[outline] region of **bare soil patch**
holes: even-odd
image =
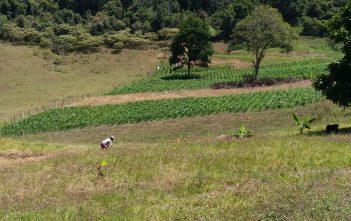
[[[291,83],[287,83],[278,85],[257,87],[240,88],[224,89],[208,89],[192,90],[188,91],[184,90],[180,91],[173,91],[154,93],[140,93],[123,95],[111,96],[106,96],[90,98],[80,102],[68,106],[80,106],[89,105],[94,106],[110,104],[121,104],[130,102],[134,102],[146,100],[150,100],[173,99],[177,98],[198,97],[209,97],[229,95],[243,93],[248,93],[261,91],[265,91],[279,89],[286,89],[302,87],[307,87],[311,86],[311,81],[305,80]]]
[[[235,68],[247,68],[252,66],[251,63],[243,61],[239,59],[235,58],[221,58],[213,57],[211,61],[211,66],[220,66],[227,65],[231,66]]]
[[[15,165],[24,164],[30,163],[37,162],[47,159],[48,156],[44,155],[33,156],[27,155],[26,156],[22,155],[8,155],[6,156],[0,156],[0,166],[11,166]]]

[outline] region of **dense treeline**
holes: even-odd
[[[213,29],[217,38],[225,39],[229,37],[236,23],[242,19],[259,4],[268,4],[278,9],[282,14],[285,20],[291,24],[300,27],[303,35],[325,36],[327,32],[326,22],[339,10],[340,6],[344,5],[347,0],[0,0],[0,38],[8,41],[29,43],[51,48],[57,51],[86,50],[102,44],[117,49],[125,47],[141,47],[156,39],[163,40],[171,37],[179,25],[191,12],[207,20]]]

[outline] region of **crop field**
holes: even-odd
[[[164,62],[159,71],[156,72],[153,76],[148,79],[142,80],[130,85],[116,88],[108,94],[112,95],[145,92],[154,92],[176,90],[184,90],[209,88],[216,83],[237,82],[243,81],[245,76],[252,74],[252,68],[235,69],[229,66],[224,66],[204,68],[194,68],[189,80],[186,74],[186,69],[181,69],[170,73],[170,66]],[[270,65],[262,66],[260,74],[260,79],[287,80],[299,80],[312,79],[318,75],[325,72],[331,60],[325,59],[308,59],[304,61],[297,61],[273,64]]]
[[[242,83],[253,70],[247,67],[251,54],[238,51],[228,54],[218,51],[214,56],[217,63],[209,68],[194,68],[191,76],[186,76],[186,69],[181,69],[170,73],[168,64],[162,63],[159,70],[146,78],[146,73],[158,67],[157,51],[124,51],[118,55],[103,51],[93,54],[73,54],[62,58],[62,64],[56,65],[50,61],[33,55],[33,48],[0,44],[4,54],[0,59],[4,64],[0,69],[0,75],[5,77],[0,84],[0,119],[4,119],[17,110],[21,112],[35,104],[45,105],[62,96],[103,89],[113,96],[93,97],[107,102],[91,104],[101,106],[70,106],[58,108],[45,108],[44,112],[17,118],[0,125],[0,220],[16,221],[21,220],[156,220],[351,220],[351,160],[350,156],[351,108],[342,108],[325,99],[321,93],[308,86],[315,77],[326,70],[328,64],[338,56],[338,52],[332,51],[322,39],[316,40],[302,39],[303,45],[296,51],[284,55],[276,49],[269,51],[260,73],[261,79],[276,80],[280,86],[253,88],[239,88],[234,95],[233,90],[212,90],[214,83]],[[301,134],[292,117],[293,112],[301,119],[311,117],[315,119],[310,129]],[[112,147],[101,151],[100,141],[112,135],[117,138]],[[252,132],[252,136],[243,138],[233,136],[243,126]],[[324,128],[331,124],[339,124],[340,132],[327,134]],[[159,99],[146,100],[146,95],[137,92],[164,92],[151,94]],[[112,105],[112,98],[124,97],[125,102]],[[230,61],[246,63],[240,68],[234,68]],[[201,90],[187,91],[193,89],[203,89],[209,93],[201,97]],[[175,98],[161,96],[173,93],[181,96]],[[19,57],[24,61],[20,66],[15,59]],[[23,50],[17,54],[13,51],[15,47]],[[229,91],[227,95],[211,92]],[[140,98],[133,103],[131,97]],[[187,98],[182,93],[192,93]],[[49,68],[56,67],[56,71]]]
[[[300,89],[280,90],[224,96],[220,97],[187,98],[177,99],[146,101],[137,102],[118,105],[108,105],[92,107],[91,106],[73,107],[69,107],[62,109],[56,109],[42,113],[16,123],[5,126],[1,129],[1,133],[5,135],[14,135],[39,132],[63,130],[108,124],[122,124],[156,120],[207,115],[226,112],[236,113],[238,112],[259,111],[273,109],[287,108],[304,105],[322,100],[321,94],[310,88],[298,88]]]

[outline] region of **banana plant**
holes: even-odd
[[[237,132],[233,135],[239,138],[252,137],[253,135],[252,131],[251,131],[244,126],[246,125],[243,125],[236,131]]]
[[[317,119],[309,117],[302,118],[304,119],[299,119],[297,115],[294,113],[292,113],[293,118],[297,126],[299,127],[299,131],[301,135],[302,135],[305,129],[311,129],[311,124]]]

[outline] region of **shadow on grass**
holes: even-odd
[[[327,133],[326,130],[313,131],[308,133],[309,136],[327,136],[333,134],[341,134],[339,135],[351,134],[351,127],[346,127],[348,128],[340,128],[338,132],[335,132]]]
[[[160,78],[163,80],[192,80],[204,78],[202,76],[193,74],[189,75],[179,74],[175,74],[173,75],[167,76]]]

